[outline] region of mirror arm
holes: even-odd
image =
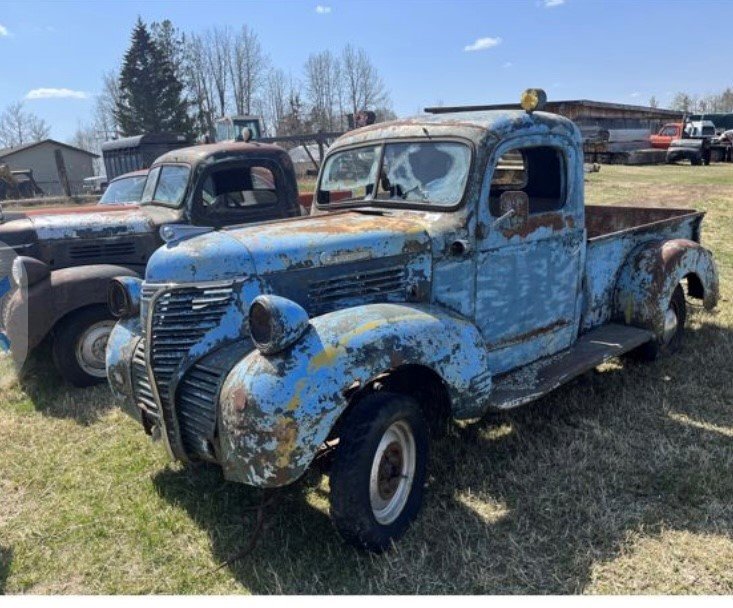
[[[515,216],[517,212],[513,209],[509,209],[509,210],[495,220],[492,224],[492,228],[496,229],[507,220]]]

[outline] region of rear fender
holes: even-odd
[[[491,383],[484,343],[476,327],[464,319],[433,307],[392,304],[373,304],[334,312],[312,319],[309,330],[294,346],[282,353],[266,356],[258,351],[252,352],[234,367],[223,384],[219,414],[220,459],[226,478],[257,486],[282,486],[297,480],[306,470],[349,402],[349,396],[383,373],[405,365],[418,365],[429,368],[439,375],[448,391],[454,417],[479,417],[485,409]]]
[[[615,292],[615,318],[629,324],[645,328],[659,334],[663,331],[664,316],[674,289],[684,278],[688,278],[688,296],[702,299],[705,308],[709,310],[716,306],[719,296],[718,276],[712,253],[697,243],[686,239],[675,239],[642,245],[629,255],[620,273]]]

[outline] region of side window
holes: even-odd
[[[534,146],[510,150],[500,157],[494,170],[490,186],[489,203],[491,215],[498,218],[501,214],[499,199],[505,191],[522,191],[527,194],[529,201],[529,214],[535,214],[558,210],[565,205],[565,167],[564,156],[559,149],[548,146]]]
[[[666,136],[674,136],[676,133],[676,128],[674,127],[665,127],[662,131],[661,135]]]

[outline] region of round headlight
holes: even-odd
[[[142,281],[136,277],[118,277],[111,280],[108,286],[107,298],[109,311],[115,318],[126,318],[134,316],[139,313],[140,305],[140,297]]]
[[[272,295],[261,295],[254,299],[249,309],[249,326],[251,338],[259,350],[265,354],[275,354],[289,347],[301,337],[309,325],[309,319],[307,313],[301,306],[289,299]]]

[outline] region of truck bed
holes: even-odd
[[[680,238],[700,242],[700,226],[704,213],[695,210],[653,207],[587,205],[585,209],[588,244],[586,252],[584,298],[581,333],[599,325],[611,321],[614,291],[618,274],[630,252],[645,242]]]
[[[623,232],[634,232],[640,235],[649,232],[656,233],[657,229],[670,228],[679,229],[686,233],[688,224],[697,229],[704,213],[695,210],[657,207],[615,206],[585,205],[587,236],[590,241],[617,235]],[[699,235],[692,234],[684,237],[695,241],[699,240]]]

